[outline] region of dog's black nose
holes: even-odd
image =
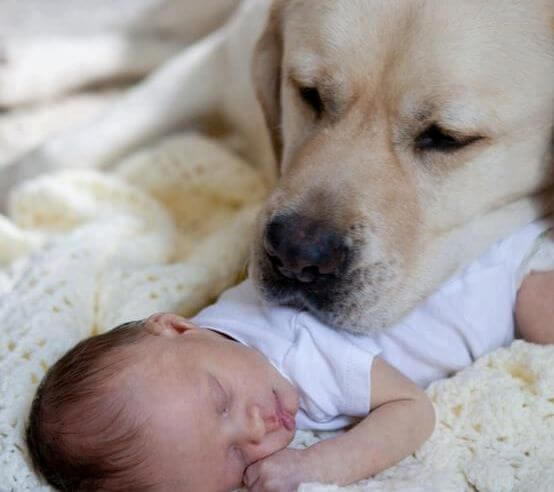
[[[335,276],[345,261],[349,249],[342,235],[322,222],[298,215],[288,215],[286,216],[278,216],[268,223],[265,230],[264,245],[267,254],[273,265],[274,269],[287,278],[309,283],[321,278]]]

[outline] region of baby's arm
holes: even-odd
[[[434,408],[427,396],[421,389],[382,359],[376,356],[371,373],[371,412],[365,419],[347,432],[337,437],[319,442],[311,447],[304,450],[286,449],[250,466],[245,473],[245,483],[252,491],[294,491],[301,482],[319,482],[345,485],[371,476],[391,466],[418,449],[431,434],[434,427]]]
[[[554,271],[547,272],[535,272],[527,275],[523,281],[518,293],[516,308],[516,319],[520,336],[530,342],[542,344],[554,344]]]

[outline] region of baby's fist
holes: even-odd
[[[306,481],[310,481],[310,469],[305,450],[285,449],[278,452],[250,465],[246,470],[243,477],[244,483],[251,492],[295,492],[300,484]]]

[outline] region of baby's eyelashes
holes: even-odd
[[[216,411],[220,415],[224,415],[228,413],[230,408],[230,398],[228,394],[224,389],[222,385],[216,377],[209,373],[208,377],[213,401]]]
[[[223,387],[222,388],[223,397],[222,399],[221,408],[222,408],[221,412],[223,415],[227,415],[230,411],[231,410],[232,400],[229,394],[225,391]]]

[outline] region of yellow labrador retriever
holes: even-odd
[[[495,240],[515,228],[546,213],[552,180],[553,43],[554,11],[551,0],[408,0],[404,1],[374,0],[245,0],[232,20],[223,28],[174,59],[129,94],[120,104],[93,124],[55,138],[24,159],[0,172],[0,193],[22,179],[44,171],[79,163],[92,166],[106,165],[150,139],[172,131],[178,124],[209,114],[218,116],[245,138],[247,155],[265,170],[268,180],[280,179],[260,218],[251,259],[251,275],[268,300],[305,306],[323,320],[357,333],[380,329],[394,322],[434,289],[459,266],[469,261]]]

